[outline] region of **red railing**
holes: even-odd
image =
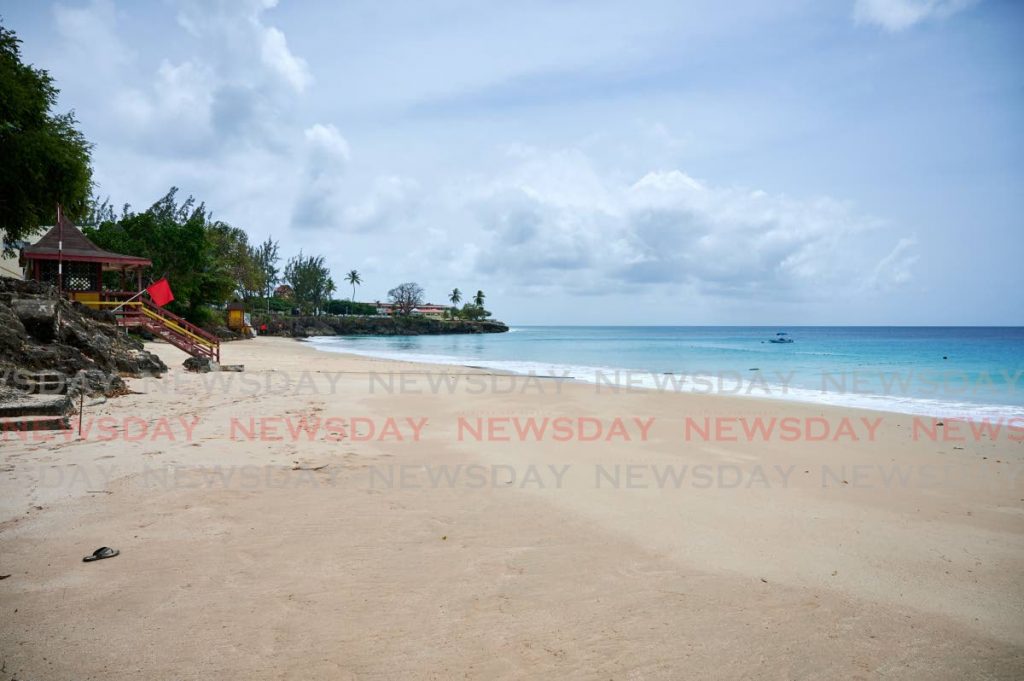
[[[154,314],[166,321],[173,322],[191,333],[212,343],[219,345],[220,339],[215,335],[189,322],[183,318],[163,308],[157,307],[147,298],[143,296],[142,301],[148,314]]]
[[[113,313],[119,325],[126,327],[141,327],[193,356],[209,358],[220,362],[220,339],[214,335],[167,310],[156,306],[143,295],[130,301],[107,300],[101,301],[80,301],[84,305],[98,309],[107,309]],[[104,295],[109,298],[114,296]]]

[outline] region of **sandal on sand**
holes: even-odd
[[[89,562],[112,557],[119,555],[119,550],[108,547],[100,547],[90,555],[83,558],[83,562]]]

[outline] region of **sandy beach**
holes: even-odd
[[[1024,440],[1017,429],[985,430],[894,414],[733,397],[603,389],[570,381],[501,376],[470,368],[411,364],[323,352],[291,339],[263,338],[223,346],[224,364],[245,364],[245,373],[186,374],[180,367],[185,355],[168,345],[150,344],[173,370],[162,379],[130,379],[132,394],[85,407],[82,435],[7,434],[0,449],[0,677],[22,679],[515,679],[1011,679],[1024,677]],[[81,558],[102,545],[118,548],[120,556],[86,565]]]

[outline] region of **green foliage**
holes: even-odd
[[[270,298],[273,289],[280,281],[279,272],[277,265],[280,259],[278,252],[279,244],[269,236],[262,244],[255,249],[254,258],[257,266],[262,273],[263,285],[262,293],[265,299]]]
[[[203,305],[195,307],[191,312],[191,322],[205,329],[211,330],[217,327],[222,327],[226,326],[225,314],[221,311]]]
[[[346,282],[352,285],[352,296],[351,300],[354,302],[355,291],[355,287],[363,282],[362,281],[361,276],[357,270],[354,269],[347,273],[347,275],[343,278]]]
[[[325,307],[327,313],[337,315],[377,315],[377,309],[374,304],[353,302],[349,300],[330,300]]]
[[[284,280],[293,290],[296,304],[304,311],[317,314],[321,311],[335,289],[335,285],[325,264],[324,256],[304,256],[301,251],[298,255],[290,259],[285,267]]]
[[[150,280],[168,277],[176,300],[167,307],[194,322],[200,306],[223,303],[237,294],[245,295],[262,284],[254,273],[255,267],[248,261],[251,254],[244,231],[214,220],[202,204],[189,197],[179,205],[176,200],[177,188],[172,188],[167,194],[144,212],[135,213],[126,205],[118,219],[112,219],[112,212],[102,204],[93,213],[93,218],[101,221],[96,224],[83,226],[83,232],[99,246],[108,250],[149,258],[153,263]]]
[[[447,313],[448,317],[454,319],[462,319],[476,321],[487,319],[491,317],[491,312],[484,308],[485,295],[482,290],[478,290],[469,303],[466,303],[461,309],[457,307],[458,303],[462,300],[462,292],[457,287],[449,294],[448,298],[455,307]]]
[[[290,312],[294,305],[292,301],[279,298],[275,296],[268,299],[261,297],[253,298],[248,301],[248,307],[251,312],[265,312],[269,311],[278,312]]]
[[[458,316],[463,319],[475,321],[486,319],[490,317],[491,313],[480,305],[473,303],[467,303],[462,309],[457,312]]]
[[[77,123],[73,113],[52,114],[59,91],[48,73],[21,62],[20,41],[14,32],[0,25],[0,231],[5,251],[9,253],[11,243],[34,234],[41,224],[54,223],[57,202],[72,220],[84,214],[88,207],[92,185],[90,162],[91,146],[76,127]]]
[[[245,302],[258,295],[264,288],[265,272],[256,259],[256,250],[249,245],[247,233],[243,230],[220,222],[213,222],[207,226],[207,239],[213,252],[213,259],[223,275],[232,280],[235,294]]]

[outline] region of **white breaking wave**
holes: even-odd
[[[1004,419],[1024,416],[1024,408],[1012,405],[988,404],[892,395],[883,395],[820,390],[768,383],[763,380],[723,380],[723,376],[695,374],[668,374],[617,367],[574,365],[532,361],[488,360],[436,354],[364,349],[343,344],[335,337],[320,337],[309,340],[318,350],[400,361],[490,369],[499,372],[526,376],[559,377],[597,386],[595,389],[611,392],[617,387],[622,390],[633,389],[656,390],[689,394],[703,394],[778,400],[934,417],[972,419]]]

